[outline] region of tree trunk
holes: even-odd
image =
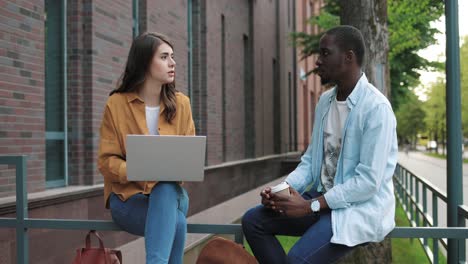
[[[388,41],[387,12],[387,0],[340,0],[340,14],[341,24],[346,25],[351,25],[359,29],[363,34],[366,46],[366,51],[363,68],[369,81],[386,96],[390,97],[390,84],[388,58],[388,52],[389,48]],[[371,243],[357,248],[338,263],[392,263],[391,242],[388,238],[380,243]]]
[[[359,29],[363,34],[366,46],[366,53],[363,68],[370,82],[384,94],[388,97],[390,96],[390,84],[388,58],[388,52],[389,48],[388,41],[387,10],[387,0],[340,0],[340,14],[341,24],[346,25],[351,25]]]
[[[337,262],[337,264],[360,264],[364,263],[369,264],[388,264],[392,263],[391,242],[391,238],[387,238],[380,243],[370,243],[364,246],[359,246]]]

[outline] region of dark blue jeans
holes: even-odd
[[[110,197],[110,207],[113,220],[118,225],[124,230],[133,234],[145,237],[146,261],[147,264],[182,264],[186,234],[186,217],[189,201],[186,191],[178,183],[170,182],[159,182],[152,190],[150,195],[136,194],[130,197],[127,201],[123,202],[113,192]]]
[[[336,244],[330,242],[332,236],[331,219],[331,210],[321,211],[319,218],[312,215],[298,218],[292,218],[279,214],[272,210],[260,205],[251,209],[243,216],[242,225],[245,236],[255,256],[260,264],[284,264],[288,263],[292,264],[301,263],[333,263],[350,251],[352,247]],[[291,249],[287,255],[274,235],[302,236]],[[304,193],[303,197],[308,200],[320,196],[319,192],[311,192]]]

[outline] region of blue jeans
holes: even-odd
[[[255,256],[260,264],[266,263],[271,264],[283,264],[288,263],[292,264],[307,263],[333,263],[350,251],[353,247],[348,247],[344,245],[334,244],[330,242],[332,236],[331,219],[331,211],[327,210],[321,211],[319,217],[311,215],[298,218],[291,218],[278,213],[261,205],[247,211],[242,220],[242,225],[245,236]],[[287,256],[275,235],[302,236],[291,249]],[[304,193],[303,197],[308,200],[320,196],[318,192],[312,191]]]
[[[182,264],[187,225],[186,222],[186,216],[188,208],[188,197],[186,191],[178,183],[170,182],[158,182],[149,195],[139,194],[132,195],[128,200],[124,202],[119,199],[117,195],[111,192],[110,201],[111,214],[114,222],[127,232],[137,235],[145,237],[146,259],[146,264],[167,263]]]

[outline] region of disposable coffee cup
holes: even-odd
[[[282,195],[290,196],[290,192],[289,185],[287,183],[283,182],[273,187],[271,187],[271,193]]]

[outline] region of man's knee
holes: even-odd
[[[298,249],[293,247],[289,252],[287,256],[287,263],[290,264],[305,264],[309,263],[303,257],[304,252],[300,252],[302,251]]]
[[[242,228],[244,229],[244,233],[246,233],[245,231],[251,230],[255,224],[258,224],[258,207],[256,207],[249,209],[244,215],[241,222],[242,224]]]

